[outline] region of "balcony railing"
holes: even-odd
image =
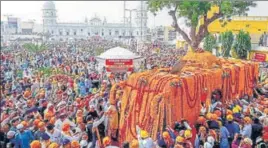
[[[233,15],[232,20],[239,20],[243,21],[241,20],[255,21],[268,21],[268,17],[264,16],[244,16],[240,17],[238,16],[234,16]]]

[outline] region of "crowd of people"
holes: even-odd
[[[137,133],[138,137],[132,141],[119,143],[120,136],[119,131],[109,127],[114,123],[118,122],[118,118],[120,110],[120,101],[114,107],[109,100],[109,92],[113,83],[119,82],[127,78],[126,74],[115,73],[108,76],[105,70],[97,71],[98,63],[95,59],[93,54],[88,51],[74,50],[64,45],[56,45],[55,48],[36,53],[30,52],[24,49],[1,52],[1,94],[0,107],[1,111],[0,144],[1,148],[73,148],[114,148],[118,147],[127,148],[154,148],[158,147],[165,148],[212,148],[216,147],[225,148],[249,148],[253,147],[264,148],[268,147],[268,83],[255,88],[255,96],[246,96],[236,101],[225,103],[221,102],[222,97],[220,90],[213,92],[212,97],[212,103],[210,107],[203,106],[196,123],[190,123],[186,120],[179,121],[171,125],[166,125],[166,129],[163,133],[159,133],[156,141],[149,137],[149,133],[137,126]],[[140,70],[152,69],[156,66],[165,67],[169,67],[174,65],[178,59],[178,55],[183,55],[187,52],[183,50],[174,50],[162,48],[160,53],[148,52],[152,47],[147,46],[138,53],[145,57],[145,61],[141,65]],[[39,68],[50,68],[53,70],[51,74],[47,75],[40,71]],[[79,42],[76,48],[81,48],[89,43]],[[105,47],[109,45],[102,43]]]

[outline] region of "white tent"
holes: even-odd
[[[119,47],[114,47],[116,48],[112,48],[103,53],[99,56],[96,58],[105,59],[136,59],[141,57],[136,55],[135,54],[127,49]]]
[[[96,57],[96,58],[99,63],[98,69],[100,70],[104,67],[106,66],[106,60],[133,60],[133,66],[137,68],[138,68],[143,59],[141,56],[139,56],[132,52],[127,49],[119,47],[114,47],[116,48],[112,48],[103,53],[99,56]]]

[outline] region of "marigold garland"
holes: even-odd
[[[171,125],[174,121],[178,121],[185,118],[191,122],[195,121],[200,110],[201,99],[209,103],[210,93],[216,89],[222,89],[224,96],[223,100],[229,100],[235,96],[240,96],[252,93],[251,88],[256,82],[258,75],[258,63],[247,62],[236,60],[217,59],[206,52],[202,53],[189,53],[185,59],[199,59],[189,61],[183,69],[180,75],[173,75],[168,73],[171,69],[156,69],[140,73],[132,74],[129,79],[119,85],[123,90],[123,94],[121,100],[120,127],[120,141],[130,141],[136,138],[136,125],[139,125],[143,129],[147,130],[152,138],[155,139],[158,132],[162,132],[165,125]],[[213,61],[212,64],[205,64],[199,61],[207,57],[209,57],[207,61]]]

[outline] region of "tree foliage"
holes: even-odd
[[[251,50],[251,40],[250,36],[248,32],[245,32],[243,31],[241,29],[236,37],[236,39],[234,45],[234,49],[238,57],[242,59],[246,59],[247,57],[248,52]]]
[[[205,37],[204,42],[204,49],[207,51],[212,52],[212,49],[216,47],[216,39],[213,35],[209,34]]]
[[[173,23],[172,25],[175,29],[193,49],[197,49],[200,43],[208,33],[208,27],[214,20],[221,19],[226,25],[226,21],[223,20],[230,20],[230,16],[235,15],[245,15],[251,6],[256,6],[256,4],[252,2],[248,1],[244,1],[222,0],[202,1],[176,0],[148,0],[148,4],[150,11],[154,13],[163,9],[163,8],[167,8],[170,10],[169,13],[173,19]],[[186,18],[186,25],[190,27],[190,31],[191,32],[187,33],[181,28],[181,24],[178,24],[178,18]],[[208,13],[211,9],[212,6],[217,6],[219,9],[219,11],[214,13],[211,17],[208,17]],[[203,20],[204,23],[201,24],[199,20]]]
[[[95,51],[95,55],[99,56],[101,54],[105,51],[104,48],[99,47],[99,49],[98,47]]]
[[[225,57],[230,57],[230,52],[232,48],[234,37],[233,33],[230,31],[225,31],[227,32],[223,32],[220,36],[222,37],[220,37],[220,41],[222,45],[222,56]]]
[[[27,43],[23,45],[23,48],[26,49],[31,52],[41,52],[48,49],[47,45],[45,44],[38,45],[38,44]]]

